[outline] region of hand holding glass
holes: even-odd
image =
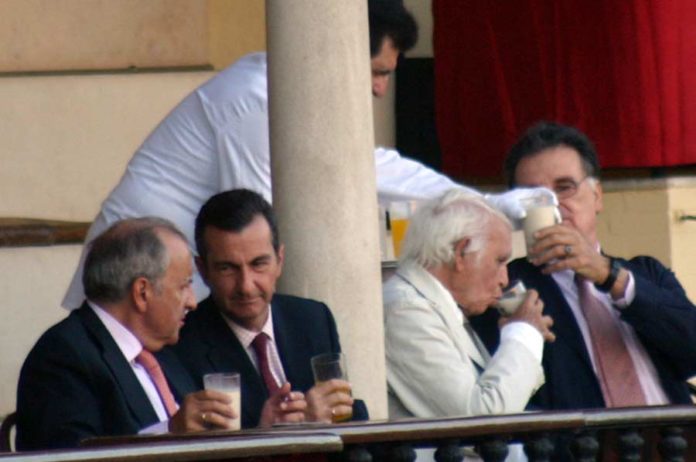
[[[534,245],[536,241],[534,237],[534,233],[544,228],[558,224],[561,222],[560,212],[549,197],[534,197],[521,200],[526,212],[526,216],[522,221],[522,225],[525,237],[527,252],[529,255],[530,250]]]
[[[237,416],[231,423],[228,430],[240,430],[241,426],[241,379],[239,373],[210,373],[203,376],[204,388],[207,390],[213,390],[222,392],[228,395],[232,401],[231,405]]]
[[[326,382],[333,379],[338,379],[348,381],[348,378],[345,355],[342,353],[326,353],[311,358],[311,364],[316,385]],[[348,413],[338,414],[332,412],[332,422],[337,423],[347,421],[352,418],[352,408]],[[344,391],[351,395],[350,389]]]
[[[510,316],[515,313],[524,301],[526,297],[526,288],[524,284],[521,280],[512,281],[512,282],[503,292],[503,294],[496,304],[496,307],[502,316]]]

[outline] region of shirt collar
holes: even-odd
[[[99,318],[129,363],[133,363],[138,354],[142,351],[143,347],[141,343],[134,334],[109,313],[94,302],[88,300],[87,303]]]
[[[271,306],[269,304],[268,311],[268,317],[260,332],[249,330],[235,322],[223,314],[223,318],[245,349],[248,349],[256,336],[261,332],[265,333],[269,338],[271,342],[274,342],[274,337]]]
[[[445,309],[450,314],[454,316],[457,325],[462,325],[466,319],[462,309],[458,305],[454,298],[447,288],[431,273],[419,264],[412,262],[406,262],[398,266],[396,274],[410,284],[418,293],[429,301],[434,306],[440,307],[439,309]]]

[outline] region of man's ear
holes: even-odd
[[[598,213],[603,210],[603,190],[600,182],[597,179],[595,182],[593,191],[595,196],[595,212]]]
[[[466,256],[466,251],[471,241],[470,238],[463,238],[455,242],[454,247],[454,268],[460,269],[463,267]]]
[[[280,244],[276,255],[278,262],[279,273],[278,275],[279,277],[281,273],[282,275],[282,270],[284,262],[284,244]]]
[[[151,285],[148,279],[144,277],[140,277],[135,280],[131,286],[131,296],[133,303],[137,308],[138,312],[142,313],[147,310],[147,306],[150,296]]]

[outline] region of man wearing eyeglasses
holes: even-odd
[[[545,409],[596,408],[691,403],[686,379],[696,374],[696,310],[673,273],[654,258],[642,256],[627,260],[610,256],[602,252],[597,233],[597,216],[603,207],[597,155],[591,142],[583,133],[571,127],[543,122],[530,128],[510,150],[505,162],[504,170],[510,187],[546,186],[556,192],[563,223],[537,231],[536,242],[529,250],[527,258],[513,261],[509,266],[510,279],[522,279],[527,286],[537,290],[545,304],[545,314],[553,317],[557,342],[545,345],[543,358],[546,383],[532,402]],[[478,319],[473,321],[487,342],[496,342],[492,319]]]

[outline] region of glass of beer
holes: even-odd
[[[391,204],[388,210],[389,212],[389,222],[394,250],[394,257],[398,259],[401,253],[401,245],[406,233],[408,227],[413,205],[407,201],[402,202],[395,202]]]
[[[218,391],[226,394],[231,398],[232,402],[231,406],[238,416],[233,420],[228,428],[230,430],[241,430],[241,378],[239,373],[211,373],[203,375],[204,389]]]
[[[311,365],[315,381],[317,385],[332,379],[338,379],[348,381],[348,378],[345,355],[342,353],[325,353],[311,358]],[[332,413],[332,422],[336,423],[348,421],[352,418],[352,407],[348,412],[342,414]],[[350,389],[346,390],[346,393],[351,394]]]

